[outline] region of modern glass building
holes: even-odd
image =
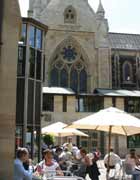
[[[44,53],[44,39],[47,31],[47,27],[39,22],[31,18],[23,18],[22,25],[21,36],[18,49],[18,53],[17,76],[17,92],[16,115],[16,149],[20,146],[24,146],[28,148],[30,152],[31,158],[33,157],[40,158],[40,129],[41,123],[40,119],[41,111],[41,97],[43,77],[43,66],[45,58]]]

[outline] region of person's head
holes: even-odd
[[[69,143],[72,143],[72,137],[69,137],[68,140]]]
[[[110,148],[110,152],[114,152],[114,149],[112,148]]]
[[[60,155],[62,152],[62,148],[59,147],[55,150],[56,154]]]
[[[18,148],[17,153],[16,155],[18,159],[19,159],[23,162],[26,162],[27,161],[29,157],[29,153],[27,148]]]
[[[87,153],[85,149],[80,149],[80,152],[81,156],[85,156]]]
[[[47,149],[43,151],[43,154],[46,161],[51,161],[53,158],[53,154],[51,150],[49,149]]]

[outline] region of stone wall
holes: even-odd
[[[13,175],[13,166],[15,141],[15,123],[16,101],[16,74],[17,68],[18,46],[19,31],[20,23],[20,14],[19,10],[18,1],[14,0],[4,0],[4,13],[3,17],[2,38],[2,43],[3,43],[1,51],[0,64],[0,148],[0,157],[2,164],[0,167],[0,176],[2,180],[5,180],[12,179]]]

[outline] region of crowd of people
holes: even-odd
[[[90,153],[87,153],[85,149],[80,147],[79,148],[75,145],[70,142],[66,143],[62,146],[56,146],[49,149],[48,148],[43,151],[43,156],[42,161],[33,166],[31,159],[29,159],[29,153],[27,149],[25,148],[18,148],[16,158],[14,162],[14,180],[31,180],[33,175],[34,176],[40,177],[43,179],[41,180],[45,180],[49,177],[56,176],[65,176],[65,175],[69,176],[73,175],[84,178],[84,180],[87,174],[88,174],[91,180],[99,180],[100,173],[97,162],[100,158],[101,157],[101,153],[97,149]],[[129,166],[129,170],[132,175],[134,180],[140,180],[140,170],[138,166],[140,165],[139,157],[136,154],[134,149],[130,151],[130,153],[126,156],[125,163],[125,164],[128,169]],[[117,163],[121,166],[120,167],[122,166],[122,162],[119,156],[113,152],[113,149],[111,148],[109,153],[104,157],[104,164],[107,170],[114,169]]]

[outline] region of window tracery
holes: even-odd
[[[64,12],[64,22],[66,23],[70,23],[74,24],[76,21],[76,13],[75,9],[71,6],[70,6],[66,8]]]
[[[83,52],[81,52],[77,46],[70,41],[67,41],[60,47],[56,50],[54,57],[51,62],[50,67],[50,86],[54,86],[71,88],[72,89],[76,92],[86,92],[87,90],[87,66],[84,59]]]

